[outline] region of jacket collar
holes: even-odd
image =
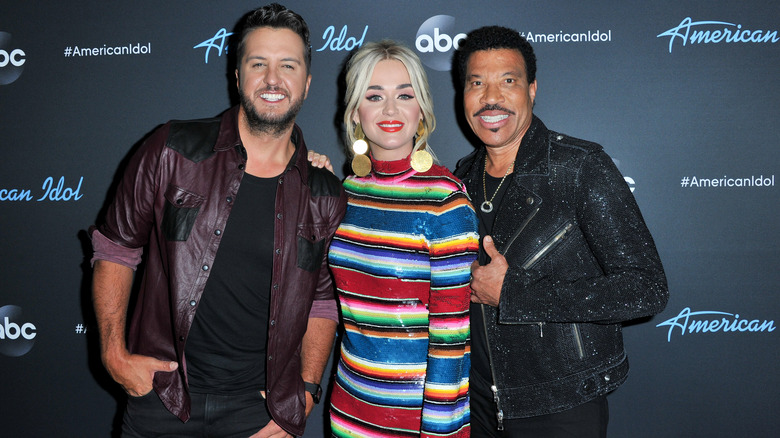
[[[214,151],[222,151],[231,149],[241,144],[238,128],[238,106],[234,106],[228,110],[223,114],[220,126],[219,135],[214,147]]]
[[[214,151],[223,151],[235,148],[241,145],[241,141],[238,128],[238,118],[239,108],[237,104],[224,113],[221,121],[219,135],[214,147]],[[302,132],[298,125],[294,124],[291,135],[291,139],[296,148],[295,152],[288,165],[284,173],[296,168],[304,184],[308,178],[308,151],[306,147]]]
[[[533,115],[531,123],[521,142],[515,160],[513,180],[525,175],[548,175],[550,150],[549,143],[549,131],[539,118]],[[482,177],[486,155],[486,148],[484,145],[461,161],[468,166],[463,178],[468,180],[479,181]]]
[[[294,124],[293,130],[291,135],[291,139],[294,145],[296,146],[294,154],[287,167],[286,171],[289,171],[296,168],[303,184],[306,184],[308,180],[309,165],[308,156],[308,152],[301,129],[297,124]]]
[[[514,171],[516,176],[527,175],[544,175],[548,174],[549,168],[549,156],[550,152],[549,141],[549,131],[541,120],[533,114],[531,123],[522,140],[515,159]]]

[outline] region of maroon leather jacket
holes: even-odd
[[[184,353],[188,334],[220,243],[220,239],[244,174],[246,154],[239,137],[236,106],[218,118],[183,122],[170,122],[155,131],[131,159],[102,225],[90,229],[96,258],[117,262],[135,269],[143,247],[148,247],[145,271],[129,329],[128,348],[130,352],[179,362],[177,372],[155,374],[154,388],[168,409],[185,422],[190,417],[190,401],[186,378],[187,363]],[[268,408],[275,422],[291,434],[302,435],[305,424],[305,401],[300,352],[309,317],[337,316],[334,290],[326,259],[329,243],[345,212],[346,197],[338,179],[327,170],[314,168],[307,161],[307,150],[300,130],[296,125],[292,137],[297,151],[279,181],[275,205],[277,221],[274,230],[275,252],[268,331],[266,386]]]

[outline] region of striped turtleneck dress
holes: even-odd
[[[470,436],[468,382],[470,362],[469,300],[470,265],[476,259],[479,239],[476,216],[464,187],[445,167],[435,165],[424,174],[411,170],[408,159],[389,162],[372,161],[373,171],[366,177],[349,176],[343,184],[349,199],[346,215],[337,231],[329,250],[329,261],[338,291],[344,327],[337,373],[331,398],[331,427],[334,437]]]

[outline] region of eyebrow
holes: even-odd
[[[500,77],[512,76],[523,77],[523,73],[522,75],[520,71],[508,71],[501,74]],[[481,78],[485,76],[486,75],[480,74],[472,73],[467,76],[468,79],[475,78]]]
[[[292,57],[288,57],[286,58],[282,58],[281,61],[284,62],[293,62],[298,64],[302,64],[301,60],[297,58]],[[256,55],[254,56],[247,56],[247,61],[252,60],[268,60],[268,58],[264,56]]]
[[[384,90],[383,86],[377,85],[370,85],[367,90]],[[412,85],[409,83],[405,84],[401,84],[396,87],[397,91],[399,89],[412,88]]]

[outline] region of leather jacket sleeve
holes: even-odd
[[[347,197],[345,191],[339,184],[338,189],[339,197],[329,197],[329,206],[323,210],[330,213],[326,218],[328,218],[326,235],[329,237],[325,244],[319,270],[319,277],[315,293],[312,309],[315,313],[309,317],[323,317],[338,322],[338,312],[333,281],[328,265],[327,250],[340,223],[346,213]],[[311,170],[316,173],[319,170]]]
[[[142,145],[138,152],[133,154],[124,173],[116,194],[115,201],[110,204],[105,218],[105,223],[98,227],[100,233],[112,242],[123,247],[136,250],[140,252],[149,241],[154,222],[155,194],[158,189],[157,172],[165,140],[168,134],[168,124],[155,131]]]

